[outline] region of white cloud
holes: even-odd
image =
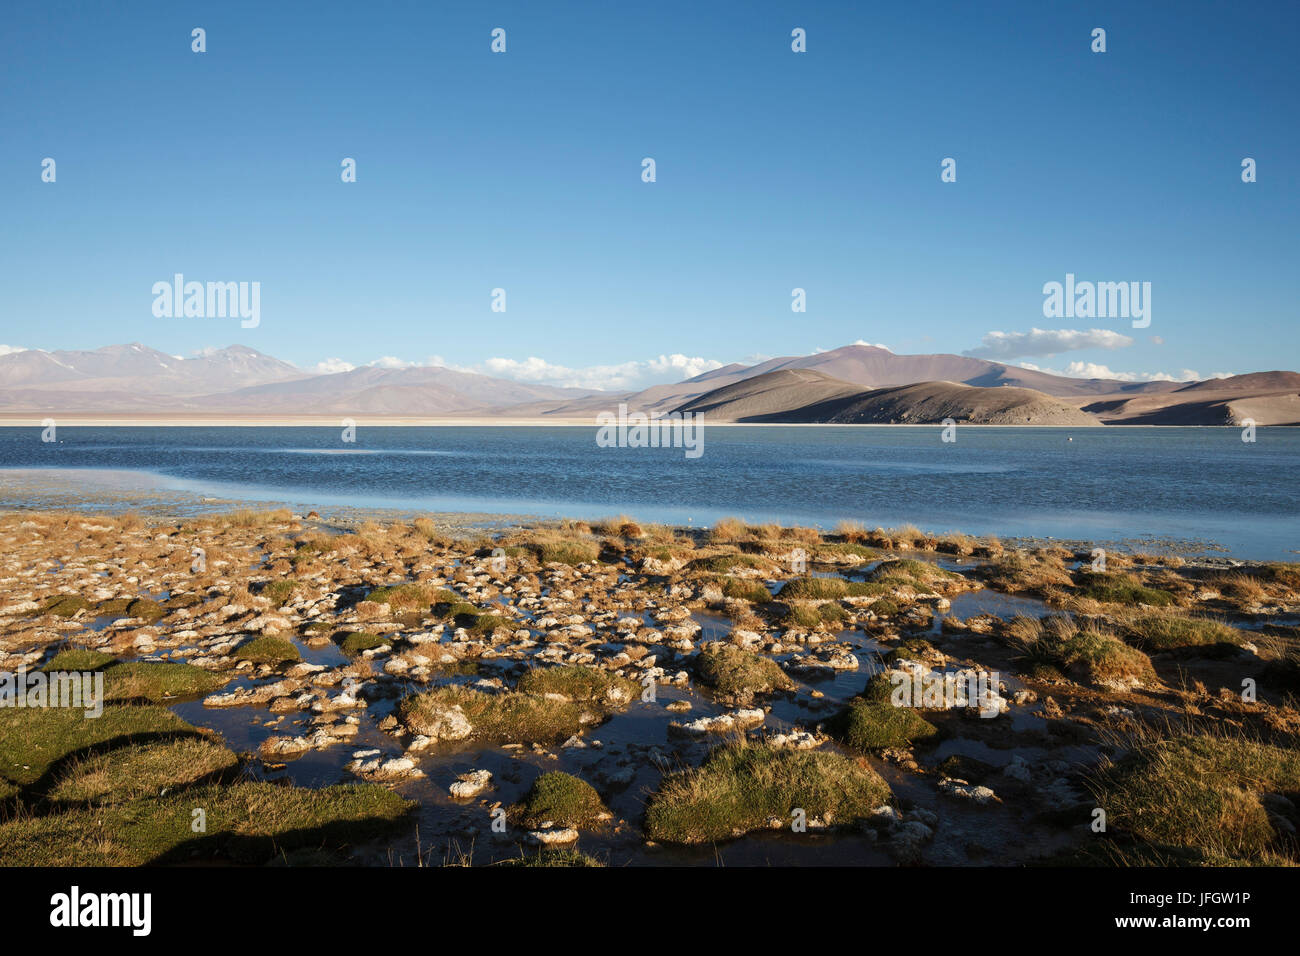
[[[23,352],[28,350],[22,347],[17,347],[0,344],[0,356]]]
[[[630,361],[617,364],[571,367],[554,364],[535,356],[522,360],[494,357],[465,370],[518,381],[569,387],[610,390],[628,390],[644,388],[654,384],[673,383],[722,367],[722,363],[716,360],[675,353],[638,361]]]
[[[981,347],[963,352],[965,356],[992,359],[1009,359],[1024,356],[1054,355],[1063,352],[1090,348],[1115,349],[1131,346],[1135,342],[1132,338],[1113,331],[1104,329],[1074,330],[1069,329],[1047,330],[1034,328],[1027,332],[1012,332],[992,331],[984,335]]]
[[[338,358],[326,358],[311,367],[308,371],[318,374],[332,374],[342,372],[352,371],[355,367],[354,365]]]
[[[1019,367],[1048,374],[1074,378],[1092,378],[1107,379],[1131,382],[1154,381],[1183,382],[1201,380],[1201,376],[1195,370],[1184,369],[1175,375],[1166,372],[1140,373],[1115,371],[1103,364],[1089,362],[1075,361],[1068,364],[1064,370],[1042,367],[1026,362],[1018,363]]]
[[[405,361],[389,355],[363,364],[368,366],[385,368],[440,367],[454,371],[479,374],[521,382],[588,389],[621,391],[638,390],[656,384],[675,383],[723,366],[716,360],[675,353],[642,360],[615,364],[572,367],[553,363],[535,356],[520,360],[495,356],[471,365],[462,365],[449,361],[440,355],[431,355],[422,363]],[[308,370],[318,375],[352,370],[358,366],[338,358],[326,358]]]
[[[865,340],[859,339],[850,344],[855,345],[868,346],[885,350],[892,353],[892,349],[883,344],[877,343],[871,343]]]

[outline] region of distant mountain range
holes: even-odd
[[[709,421],[867,423],[925,423],[950,418],[960,422],[999,424],[1234,424],[1250,417],[1258,424],[1300,424],[1300,374],[1281,370],[1192,383],[1076,379],[955,354],[898,355],[880,347],[853,345],[810,355],[780,357],[750,366],[732,364],[680,382],[628,393],[536,385],[433,366],[396,368],[364,367],[337,373],[311,373],[239,344],[184,359],[135,343],[87,351],[21,351],[0,356],[0,413],[11,419],[30,416],[126,418],[287,417],[365,415],[374,417],[589,421],[621,404],[653,416],[675,411],[703,411]]]

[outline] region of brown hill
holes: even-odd
[[[1034,390],[1010,387],[987,388],[948,382],[931,382],[866,390],[818,371],[806,369],[783,369],[717,389],[678,407],[676,411],[703,413],[707,422],[866,424],[936,424],[950,418],[961,424],[1089,426],[1100,424],[1096,418],[1064,402]]]
[[[1300,425],[1300,373],[1285,371],[1267,371],[1192,383],[1163,394],[1101,396],[1094,400],[1080,402],[1082,409],[1097,416],[1106,424],[1167,425],[1239,425],[1250,419],[1258,425]]]
[[[1219,379],[1211,379],[1182,386],[1177,391],[1181,393],[1192,392],[1238,392],[1247,391],[1257,394],[1285,392],[1300,392],[1300,373],[1276,370],[1238,375]]]

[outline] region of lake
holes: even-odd
[[[912,523],[927,531],[1061,539],[1099,546],[1172,540],[1194,549],[1218,549],[1246,559],[1294,559],[1300,536],[1300,509],[1296,501],[1300,429],[1260,429],[1256,443],[1244,443],[1237,428],[958,428],[956,442],[942,442],[940,426],[708,426],[701,457],[688,459],[681,448],[597,447],[595,427],[518,426],[371,427],[360,425],[354,443],[344,443],[339,427],[59,427],[55,443],[43,443],[38,427],[0,427],[0,469],[60,468],[113,471],[119,480],[191,495],[314,506],[595,518],[625,513],[643,521],[706,525],[723,516],[830,528],[843,519],[887,526]],[[0,507],[33,506],[30,484],[11,480],[0,485]]]

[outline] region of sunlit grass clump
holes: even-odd
[[[567,773],[554,771],[544,773],[537,778],[516,811],[521,823],[528,827],[538,827],[548,823],[561,828],[589,829],[598,826],[612,816],[593,787],[585,781]]]
[[[1108,812],[1108,824],[1146,843],[1194,850],[1254,862],[1271,862],[1270,856],[1278,853],[1297,861],[1296,824],[1300,823],[1294,804],[1276,797],[1300,793],[1300,752],[1240,738],[1183,735],[1170,739],[1154,738],[1140,742],[1129,755],[1099,772],[1094,783],[1099,805]]]
[[[850,701],[847,707],[829,721],[827,727],[830,732],[849,747],[864,752],[909,745],[914,741],[936,736],[937,728],[923,717],[915,708],[894,706],[891,700],[892,684],[884,674],[877,674],[870,679],[862,695]]]
[[[265,635],[253,639],[235,649],[233,656],[237,659],[258,663],[273,664],[301,660],[301,653],[295,644],[287,638]]]
[[[701,682],[727,697],[746,700],[756,695],[781,690],[792,690],[796,685],[774,661],[733,645],[714,642],[704,646],[697,656],[695,662],[696,672]]]
[[[648,802],[644,832],[651,840],[695,844],[731,839],[755,830],[790,826],[794,809],[803,810],[807,818],[845,825],[866,817],[890,798],[889,787],[866,763],[834,752],[779,749],[763,744],[743,744],[720,747],[712,751],[701,767],[669,775]]]
[[[1086,573],[1079,590],[1080,596],[1104,603],[1131,605],[1143,604],[1158,607],[1174,604],[1174,595],[1164,590],[1147,587],[1137,575],[1127,572],[1090,572]]]
[[[1006,634],[1011,644],[1022,651],[1031,664],[1048,665],[1086,683],[1119,689],[1155,680],[1155,674],[1149,658],[1142,651],[1130,646],[1111,633],[1092,623],[1081,624],[1067,615],[1054,615],[1043,619],[1018,616],[1006,624]]]
[[[604,669],[577,665],[542,667],[531,669],[522,676],[517,685],[518,692],[544,695],[549,694],[558,695],[574,701],[595,703],[612,706],[630,702],[641,689],[636,682]]]
[[[1123,627],[1131,643],[1148,651],[1153,652],[1219,644],[1241,645],[1246,639],[1241,631],[1219,621],[1208,618],[1183,616],[1174,612],[1149,612],[1133,616],[1123,622]]]

